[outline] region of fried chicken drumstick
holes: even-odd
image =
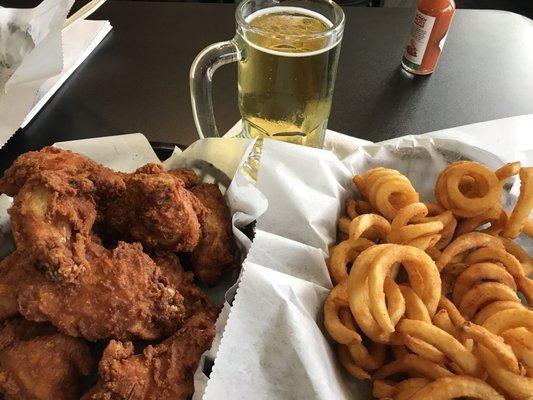
[[[193,376],[199,362],[201,354],[209,348],[215,333],[213,323],[203,315],[199,314],[188,320],[184,326],[172,336],[157,345],[146,347],[142,354],[134,354],[132,342],[123,343],[112,340],[105,350],[99,365],[99,371],[100,379],[92,390],[83,396],[82,400],[187,400],[194,392]]]
[[[79,400],[82,391],[81,378],[91,373],[92,363],[89,347],[80,339],[70,337],[57,333],[51,325],[32,323],[21,318],[5,321],[0,327],[0,391],[6,400]]]

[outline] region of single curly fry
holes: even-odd
[[[469,320],[473,319],[481,307],[491,302],[504,300],[507,301],[512,301],[521,302],[515,291],[503,284],[494,282],[485,282],[475,286],[466,292],[462,297],[458,307],[464,317]]]
[[[362,342],[351,345],[348,346],[348,350],[354,363],[366,371],[370,371],[375,370],[382,366],[386,355],[387,349],[385,344],[373,342],[369,345],[369,350]],[[356,325],[352,315],[349,309],[342,309],[340,313],[340,318],[343,324],[349,328],[349,329],[356,330]]]
[[[506,180],[512,176],[517,175],[519,172],[521,167],[521,163],[518,161],[515,162],[507,163],[495,171],[495,175],[499,181],[504,181]]]
[[[390,231],[390,223],[384,218],[379,215],[375,214],[364,214],[355,218],[350,222],[349,229],[349,237],[355,239],[362,237],[367,233],[372,233],[372,236],[377,236],[377,238],[385,239]]]
[[[368,271],[373,265],[375,257],[384,250],[395,245],[387,244],[383,244],[370,247],[362,252],[357,258],[349,275],[348,281],[348,299],[351,310],[360,329],[371,339],[377,342],[390,344],[393,338],[390,332],[385,332],[377,323],[369,308],[370,299],[368,287]]]
[[[521,183],[520,188],[520,193],[517,201],[509,218],[506,226],[501,235],[508,238],[516,238],[521,232],[528,219],[532,209],[533,209],[533,167],[528,167],[526,168],[521,168],[519,174]]]
[[[499,239],[493,236],[478,232],[470,232],[472,233],[465,234],[457,238],[446,247],[436,264],[440,272],[456,255],[482,247],[490,247],[503,249],[503,245]]]
[[[495,301],[485,306],[478,312],[473,320],[474,324],[483,325],[486,320],[493,315],[503,310],[510,309],[523,309],[524,307],[520,302],[512,301],[508,301],[503,300],[499,301]]]
[[[406,400],[411,399],[414,394],[418,392],[421,388],[425,387],[429,382],[427,379],[421,378],[410,378],[399,382],[396,386],[397,391],[394,397],[394,400]]]
[[[504,268],[496,264],[488,262],[484,262],[482,263],[477,263],[470,266],[457,277],[453,290],[452,298],[454,303],[459,304],[464,294],[473,287],[485,281],[498,282],[507,286],[514,291],[518,290],[512,275],[507,272]]]
[[[342,282],[348,278],[348,264],[353,263],[360,253],[367,248],[375,245],[375,243],[369,240],[362,238],[349,238],[335,246],[331,253],[329,263],[330,273],[335,284]]]
[[[347,288],[346,282],[342,282],[342,283],[334,287],[326,299],[324,306],[324,324],[326,329],[330,335],[336,342],[347,345],[361,342],[361,337],[355,330],[349,328],[340,321],[339,314],[343,307],[348,307],[347,296],[346,292]]]
[[[370,375],[360,367],[356,365],[353,361],[346,345],[340,345],[340,343],[337,347],[337,354],[340,362],[343,367],[354,377],[358,379],[365,380],[370,380]]]
[[[492,315],[483,323],[483,326],[490,331],[498,335],[502,332],[506,330],[520,327],[524,327],[530,330],[533,330],[533,311],[523,308],[521,309],[506,309]]]
[[[414,291],[411,287],[404,285],[399,285],[400,289],[403,296],[405,300],[406,309],[405,313],[408,319],[419,320],[426,322],[431,322],[431,318],[425,305],[418,295]]]
[[[504,396],[500,394],[488,384],[482,380],[466,376],[452,376],[454,377],[439,378],[427,385],[423,388],[416,392],[412,399],[415,400],[449,400],[464,397],[487,400],[505,400]]]
[[[402,373],[416,374],[431,380],[437,379],[441,377],[453,376],[453,373],[443,366],[425,359],[424,358],[414,354],[408,354],[408,355],[393,361],[385,365],[379,369],[373,374],[372,379],[385,379],[391,376]]]
[[[476,325],[469,322],[466,322],[459,328],[466,337],[473,339],[476,344],[480,344],[484,346],[497,356],[503,365],[510,371],[517,374],[520,374],[521,370],[519,363],[510,345],[507,345],[501,337],[492,333],[482,326]]]
[[[500,262],[512,276],[516,278],[524,275],[524,270],[518,259],[504,249],[488,247],[483,247],[473,252],[466,257],[465,262],[470,265],[472,264],[484,262]]]
[[[483,373],[483,369],[481,365],[474,355],[462,344],[457,339],[441,329],[429,323],[406,319],[402,319],[397,326],[399,332],[409,335],[422,340],[435,347],[460,367],[466,373],[472,376],[482,377]]]
[[[435,264],[427,254],[421,250],[410,246],[393,245],[390,247],[386,248],[374,258],[373,266],[368,273],[369,293],[372,300],[369,305],[373,315],[380,327],[386,332],[394,332],[394,326],[387,310],[383,288],[385,279],[390,274],[391,270],[397,263],[401,263],[407,272],[412,289],[417,293],[427,307],[430,316],[434,315],[436,311],[440,296],[441,290],[441,283],[440,276]]]
[[[521,327],[522,328],[515,328],[504,331],[500,334],[506,343],[510,345],[517,357],[520,362],[524,364],[528,368],[533,368],[533,332],[525,328]]]
[[[478,163],[471,161],[457,162],[451,164],[442,171],[438,178],[435,192],[437,199],[441,205],[450,210],[457,216],[462,217],[473,217],[479,215],[493,207],[499,200],[502,188],[495,174],[488,168]],[[465,177],[469,177],[469,181],[473,179],[474,183],[471,183],[469,189],[465,189]],[[477,185],[477,188],[473,189],[473,185]],[[461,189],[466,192],[464,194]]]
[[[367,197],[372,207],[380,212],[387,219],[392,220],[399,209],[411,203],[418,202],[419,196],[407,178],[395,170],[380,167],[369,170],[361,177],[355,176],[354,181],[365,198]]]
[[[477,345],[477,353],[491,379],[500,387],[515,398],[529,398],[533,392],[533,378],[512,372],[506,368],[498,357],[483,345]]]
[[[505,248],[506,251],[511,254],[519,261],[521,265],[525,275],[530,275],[533,271],[533,260],[526,251],[512,240],[507,238],[500,237],[500,239]]]

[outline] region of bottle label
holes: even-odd
[[[420,68],[426,49],[436,18],[422,13],[417,10],[412,26],[409,41],[405,49],[404,56],[404,60],[408,61],[411,68],[416,69]]]

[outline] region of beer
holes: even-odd
[[[340,38],[322,35],[333,26],[330,21],[322,15],[304,8],[278,6],[261,10],[249,15],[246,19],[250,27],[245,33],[241,29],[235,38],[235,42],[241,54],[238,69],[239,106],[246,134],[252,137],[266,137],[314,147],[321,147],[329,115],[340,47]]]

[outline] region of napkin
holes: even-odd
[[[75,0],[44,0],[40,5],[32,9],[12,9],[0,7],[0,147],[2,147],[18,128],[32,107],[35,97],[40,86],[48,79],[61,71],[63,61],[61,43],[61,32],[68,12]]]

